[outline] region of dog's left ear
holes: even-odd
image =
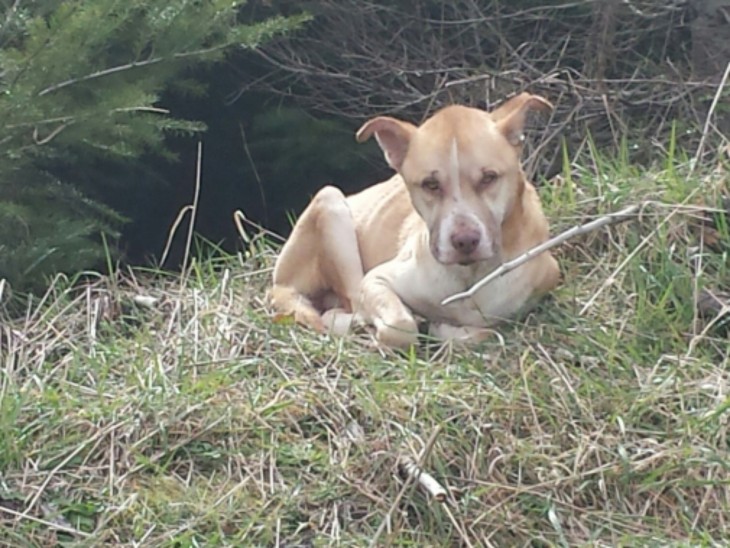
[[[412,135],[416,131],[416,127],[412,124],[389,117],[381,116],[370,120],[363,125],[358,131],[356,135],[357,141],[361,143],[367,140],[374,134],[379,145],[382,150],[389,165],[398,172],[405,158],[410,142]]]
[[[507,101],[499,107],[490,113],[491,118],[510,143],[514,146],[520,146],[524,140],[524,128],[529,110],[537,110],[545,112],[550,112],[553,108],[552,104],[542,97],[524,92]]]

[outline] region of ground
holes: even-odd
[[[693,170],[678,157],[646,170],[596,157],[539,186],[554,233],[636,202],[643,208],[634,220],[570,240],[557,251],[563,277],[561,287],[528,316],[501,327],[481,346],[470,350],[427,341],[407,354],[376,349],[368,332],[344,340],[318,335],[267,314],[264,298],[277,243],[253,232],[246,254],[196,262],[181,275],[143,269],[90,278],[57,279],[44,298],[13,308],[7,286],[0,289],[0,419],[0,542],[15,546],[131,544],[149,546],[366,546],[710,545],[725,542],[730,518],[728,305],[723,296],[730,279],[726,165],[721,161]],[[403,459],[415,461],[448,492],[440,503],[403,474]]]

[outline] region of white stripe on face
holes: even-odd
[[[485,257],[491,256],[492,238],[486,230],[484,222],[479,216],[469,197],[476,199],[472,194],[465,194],[461,184],[460,163],[457,139],[453,138],[450,146],[448,162],[448,181],[444,183],[448,186],[442,211],[443,217],[437,221],[439,224],[434,255],[441,261],[450,263],[457,262],[463,258],[453,245],[452,236],[457,230],[461,231],[470,228],[479,232],[480,242],[475,254]]]
[[[446,198],[449,201],[444,205],[445,209],[445,215],[440,221],[439,235],[437,243],[438,256],[442,259],[451,259],[454,252],[451,243],[451,235],[454,229],[453,225],[455,218],[458,214],[459,210],[459,202],[461,201],[460,172],[458,149],[456,137],[453,137],[451,143],[449,158],[448,172],[447,176],[449,180],[444,183],[448,186],[448,192]]]
[[[454,198],[457,199],[460,197],[460,170],[458,150],[456,137],[452,138],[450,153],[449,171],[450,185],[451,189],[454,194]]]

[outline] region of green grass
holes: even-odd
[[[631,203],[649,201],[638,219],[571,240],[557,251],[564,278],[560,288],[524,319],[501,327],[491,340],[473,350],[427,342],[409,354],[398,354],[375,348],[368,332],[343,340],[318,336],[285,322],[271,323],[263,302],[274,255],[254,237],[248,255],[195,263],[183,276],[139,270],[79,283],[57,280],[43,299],[27,306],[19,317],[2,317],[0,337],[0,542],[15,546],[133,544],[151,546],[365,546],[564,546],[711,545],[725,542],[730,516],[729,412],[730,404],[727,309],[702,317],[695,305],[702,290],[727,291],[730,280],[730,236],[721,198],[728,193],[726,172],[718,168],[691,175],[681,157],[648,172],[592,153],[583,164],[540,188],[554,233]],[[438,503],[400,476],[398,461],[405,456],[417,460],[449,493],[446,503]],[[151,306],[138,302],[141,295],[155,298]]]

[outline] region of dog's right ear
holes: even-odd
[[[361,143],[367,140],[374,134],[377,141],[385,156],[387,162],[394,169],[398,171],[402,165],[408,149],[412,135],[416,131],[416,127],[412,124],[398,120],[394,118],[381,116],[372,119],[365,123],[357,132],[356,137],[357,141]]]
[[[521,146],[524,139],[523,133],[527,115],[530,110],[536,110],[546,112],[552,111],[553,107],[551,103],[542,97],[524,92],[507,101],[489,114],[510,143],[515,146]]]

